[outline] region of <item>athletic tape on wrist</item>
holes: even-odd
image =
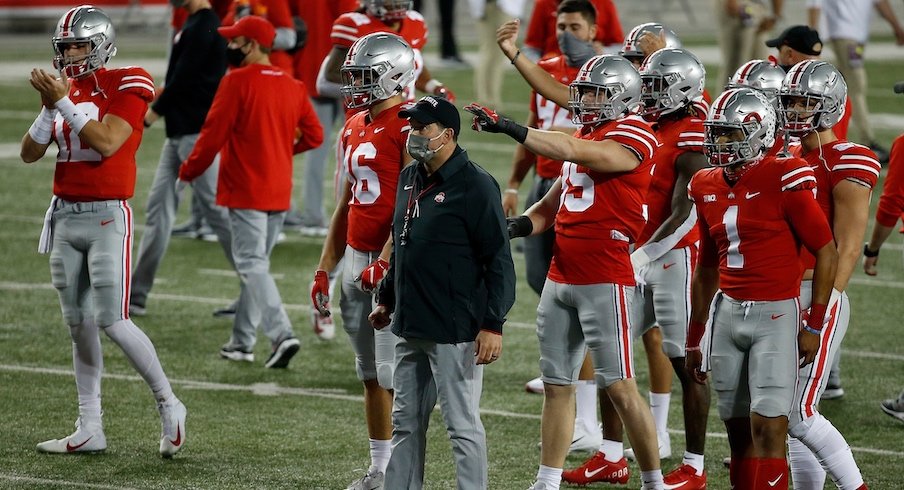
[[[68,96],[62,98],[55,103],[56,108],[58,109],[63,118],[69,125],[72,130],[78,135],[84,127],[91,119],[84,113],[80,111],[70,99]]]
[[[28,133],[34,142],[43,145],[50,143],[52,136],[53,121],[57,112],[57,109],[49,110],[46,107],[42,107],[41,111],[29,129]]]

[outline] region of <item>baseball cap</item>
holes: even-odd
[[[766,41],[766,46],[777,48],[786,45],[795,50],[808,55],[817,56],[821,54],[822,46],[818,31],[805,25],[796,25],[788,28],[780,35],[777,38]]]
[[[444,98],[431,96],[425,96],[419,100],[416,104],[400,111],[398,117],[412,119],[422,124],[426,124],[438,123],[444,127],[453,129],[456,138],[458,137],[460,129],[460,117],[457,108],[450,102]]]
[[[273,42],[276,34],[275,29],[271,23],[262,17],[254,15],[250,15],[240,18],[234,25],[217,28],[218,32],[222,37],[229,39],[233,39],[240,36],[254,40],[263,47],[268,48],[272,48]]]

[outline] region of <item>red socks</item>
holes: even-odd
[[[739,459],[733,457],[729,468],[731,485],[733,490],[755,490],[754,482],[758,459]]]
[[[756,471],[752,488],[754,490],[787,490],[789,486],[788,469],[787,459],[783,458],[762,458],[752,460],[755,464]]]

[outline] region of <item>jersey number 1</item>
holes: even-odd
[[[738,227],[738,205],[732,205],[727,208],[722,220],[724,227],[725,225],[726,234],[729,244],[727,251],[727,267],[731,269],[739,269],[744,267],[744,258],[739,249],[740,245],[740,239]]]

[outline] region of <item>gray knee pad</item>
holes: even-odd
[[[378,364],[376,369],[377,371],[377,380],[379,385],[383,388],[387,390],[393,390],[393,380],[394,370],[392,365],[386,364]]]
[[[52,255],[49,262],[50,268],[52,285],[58,290],[61,309],[64,321],[68,325],[78,325],[82,323],[83,317],[78,304],[77,278],[68,279],[65,263],[62,257]]]
[[[797,439],[803,439],[810,430],[816,420],[822,416],[817,414],[804,420],[789,420],[789,424],[788,435]]]
[[[122,318],[121,308],[122,304],[121,292],[118,283],[117,277],[120,266],[114,262],[113,257],[107,253],[99,253],[92,256],[89,263],[90,280],[94,291],[94,302],[96,307],[95,318],[98,325],[107,326]]]

